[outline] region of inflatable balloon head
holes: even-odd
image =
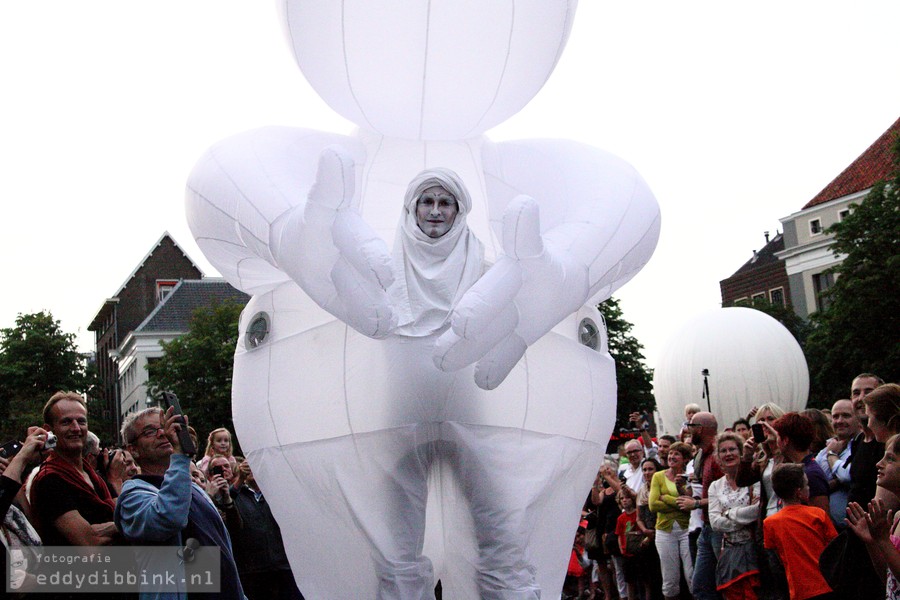
[[[346,0],[342,2],[302,2],[295,0],[281,0],[281,9],[288,41],[296,61],[312,87],[338,113],[365,129],[391,137],[426,140],[452,140],[476,137],[519,111],[547,81],[567,41],[577,4],[576,0],[499,0],[407,2],[394,8],[368,0]]]

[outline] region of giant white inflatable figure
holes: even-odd
[[[665,344],[654,368],[654,393],[665,431],[673,432],[680,430],[686,403],[698,403],[705,411],[708,403],[703,397],[703,379],[701,373],[704,369],[709,371],[708,383],[711,408],[722,426],[728,426],[740,417],[745,417],[752,407],[772,402],[789,411],[799,411],[806,407],[809,389],[808,369],[802,349],[794,337],[779,321],[762,312],[748,307],[728,307],[708,310],[687,319]]]
[[[304,75],[329,105],[361,127],[352,137],[302,129],[269,128],[240,135],[217,144],[199,161],[187,185],[188,220],[202,251],[232,284],[254,296],[243,313],[233,380],[233,413],[239,439],[279,522],[299,587],[308,598],[427,598],[438,576],[449,598],[536,598],[559,594],[580,509],[610,434],[615,412],[615,374],[595,305],[632,277],[649,259],[659,234],[659,208],[641,177],[620,159],[581,144],[556,139],[491,143],[482,132],[520,110],[545,82],[562,51],[574,14],[576,0],[436,0],[404,3],[282,0],[280,5],[292,51]]]

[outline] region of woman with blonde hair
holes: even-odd
[[[743,444],[743,452],[741,461],[736,474],[736,481],[738,486],[748,486],[758,482],[762,482],[761,497],[765,503],[760,505],[765,507],[763,518],[770,516],[778,511],[778,499],[772,488],[771,481],[772,469],[783,460],[777,444],[776,434],[768,427],[764,427],[766,438],[763,443],[757,444],[752,437]],[[755,423],[770,425],[785,414],[784,409],[774,403],[766,403],[759,407],[755,415]]]

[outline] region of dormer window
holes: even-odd
[[[156,296],[157,304],[161,303],[174,289],[178,283],[178,280],[156,280]]]

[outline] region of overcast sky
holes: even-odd
[[[661,241],[648,267],[617,294],[652,367],[662,345],[688,315],[720,305],[719,283],[764,245],[763,232],[781,230],[778,219],[796,212],[900,116],[900,53],[896,47],[900,2],[790,1],[621,2],[582,0],[567,49],[549,83],[523,111],[488,134],[495,140],[541,137],[571,138],[598,146],[627,159],[641,172],[657,196],[663,215]],[[5,228],[0,241],[4,293],[0,297],[0,327],[12,326],[17,314],[49,309],[86,351],[94,344],[87,327],[106,297],[111,296],[166,229],[208,275],[216,275],[194,244],[183,214],[184,181],[195,160],[211,143],[237,132],[276,123],[346,133],[354,127],[333,113],[313,92],[291,60],[270,0],[159,0],[152,2],[112,0],[10,0],[0,3],[0,189]]]

